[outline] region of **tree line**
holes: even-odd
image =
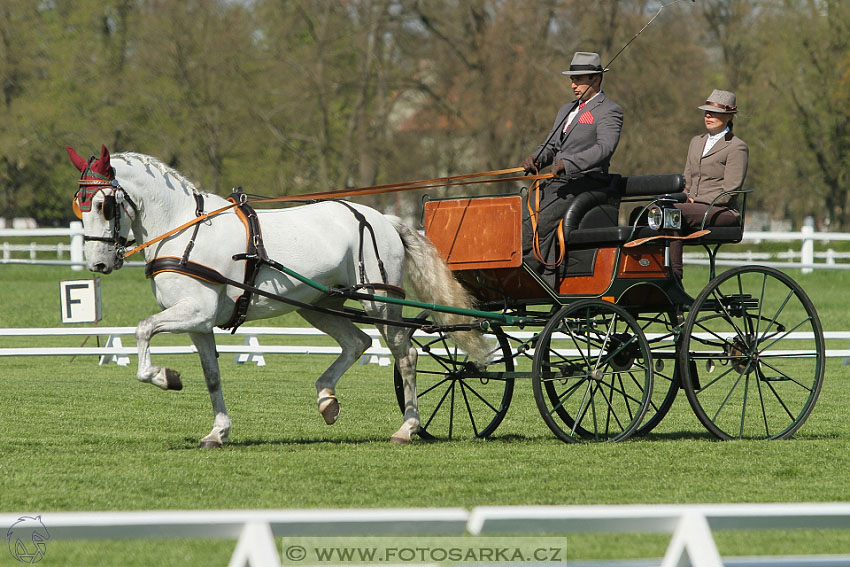
[[[645,0],[117,0],[3,0],[0,17],[0,217],[32,216],[44,225],[68,223],[76,178],[64,152],[65,144],[93,154],[105,143],[112,152],[136,151],[154,155],[213,192],[227,195],[233,186],[270,196],[421,179],[517,166],[545,138],[559,106],[573,97],[563,76],[574,51],[598,51],[607,62],[657,13],[663,2]],[[845,190],[850,144],[850,3],[839,0],[700,0],[667,5],[656,20],[613,63],[602,85],[607,95],[624,107],[625,123],[611,171],[627,175],[682,172],[689,139],[705,130],[698,107],[714,87],[737,92],[739,107],[734,129],[750,146],[749,207],[798,224],[808,214],[833,230],[850,226],[850,192]],[[369,204],[411,215],[419,202],[411,195],[392,194],[372,197]]]

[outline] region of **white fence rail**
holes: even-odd
[[[801,232],[745,232],[743,242],[759,243],[763,241],[799,242],[798,251],[792,250],[778,254],[772,257],[782,261],[771,261],[771,257],[751,256],[743,258],[747,263],[787,268],[800,268],[809,273],[813,269],[850,269],[850,262],[844,263],[837,260],[847,260],[850,254],[831,251],[814,253],[814,242],[846,241],[850,240],[850,233],[814,232],[809,226],[805,226]],[[31,238],[65,236],[69,238],[69,244],[40,245],[35,243],[25,244],[11,244],[7,242],[0,242],[0,263],[17,264],[38,264],[71,265],[76,271],[84,266],[83,245],[83,224],[75,220],[68,228],[22,229],[0,229],[0,238]],[[721,253],[718,257],[718,265],[740,265],[742,258]],[[685,254],[684,261],[690,264],[707,264],[708,260],[698,253],[689,252]],[[40,252],[50,253],[57,259],[48,259],[38,256]],[[127,262],[127,266],[143,266],[143,262]],[[65,251],[70,251],[70,260],[63,260]],[[16,257],[22,254],[28,257]]]
[[[131,355],[137,354],[136,346],[124,346],[122,337],[134,337],[135,327],[60,327],[56,328],[0,328],[0,338],[25,337],[85,337],[106,337],[103,346],[66,346],[0,347],[0,357],[11,356],[98,356],[100,365],[114,362],[122,366],[129,365]],[[220,353],[235,354],[234,361],[239,364],[249,362],[262,366],[266,365],[265,354],[315,354],[338,355],[341,351],[340,347],[333,345],[322,346],[261,344],[260,337],[284,336],[297,337],[327,337],[324,333],[315,328],[305,327],[244,327],[237,328],[236,335],[243,337],[243,344],[217,344],[217,349]],[[391,364],[391,351],[383,344],[378,330],[363,329],[372,339],[372,343],[361,359],[361,364],[374,363],[384,366]],[[193,354],[198,352],[193,344],[177,345],[151,346],[151,354]],[[826,331],[823,339],[850,342],[850,331]],[[850,349],[826,349],[827,358],[843,357],[845,364],[850,363]],[[794,332],[787,335],[786,340],[811,341],[812,333]],[[531,331],[511,332],[512,337],[523,340],[531,339],[535,333]],[[229,336],[231,332],[215,329],[216,336]],[[434,336],[422,331],[416,331],[414,336],[421,337]],[[711,338],[706,333],[694,333],[697,337]],[[445,354],[441,349],[431,349],[431,352]],[[656,335],[650,334],[646,337],[651,340]],[[553,338],[565,338],[556,333]],[[571,354],[569,350],[564,350],[563,354]],[[533,355],[533,349],[527,353]]]
[[[0,338],[23,337],[42,337],[77,336],[86,339],[90,337],[105,337],[103,346],[0,347],[0,357],[9,356],[98,356],[100,365],[114,362],[122,366],[129,365],[129,356],[138,354],[135,346],[124,346],[122,337],[134,337],[135,327],[60,327],[56,328],[0,328]],[[328,337],[325,333],[310,327],[242,327],[237,329],[234,334],[244,338],[242,344],[217,344],[218,353],[235,354],[234,361],[239,364],[249,362],[262,366],[266,365],[265,354],[324,354],[337,355],[342,351],[337,345],[317,346],[260,344],[259,337],[283,336],[298,337]],[[391,353],[381,342],[380,335],[376,329],[363,329],[374,341],[361,358],[361,364],[376,363],[382,366],[389,365]],[[198,352],[193,344],[151,346],[151,354],[193,354]],[[230,336],[230,331],[215,329],[215,335]]]
[[[660,566],[722,567],[724,563],[714,540],[714,530],[739,530],[850,529],[850,503],[796,503],[792,504],[726,504],[678,505],[478,507],[468,511],[462,508],[428,509],[259,510],[100,512],[44,512],[39,517],[51,538],[42,542],[48,547],[51,540],[68,540],[188,538],[215,538],[237,540],[236,547],[229,563],[231,567],[281,565],[281,551],[275,538],[290,536],[469,535],[477,536],[533,534],[566,535],[590,533],[666,533],[672,536]],[[824,556],[819,564],[816,556],[806,556],[805,562],[792,563],[793,558],[765,557],[751,559],[747,565],[846,565],[850,556]],[[13,514],[0,514],[0,526],[12,526],[23,516]]]

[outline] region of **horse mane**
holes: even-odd
[[[138,160],[145,166],[152,167],[158,170],[164,176],[169,175],[175,178],[179,182],[186,186],[195,194],[205,195],[210,193],[198,189],[192,181],[176,170],[154,157],[136,152],[121,152],[111,156],[113,160],[117,158],[132,166],[132,159]]]

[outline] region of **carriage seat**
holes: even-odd
[[[645,201],[649,198],[664,195],[670,195],[680,202],[686,197],[681,192],[686,182],[681,174],[628,176],[615,175],[611,176],[610,186],[601,189],[584,192],[578,195],[565,213],[564,220],[564,235],[569,248],[580,248],[594,246],[617,246],[631,239],[658,234],[647,226],[639,227],[633,232],[632,225],[620,226],[618,222],[619,216],[619,205],[624,200],[638,200]]]

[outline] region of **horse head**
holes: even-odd
[[[106,147],[102,146],[100,159],[92,156],[88,161],[81,157],[72,147],[66,146],[71,161],[80,172],[79,187],[74,197],[73,204],[75,215],[83,221],[86,263],[89,270],[106,274],[123,266],[124,252],[127,242],[131,224],[139,209],[122,188],[115,176],[115,170],[110,164],[110,154]]]

